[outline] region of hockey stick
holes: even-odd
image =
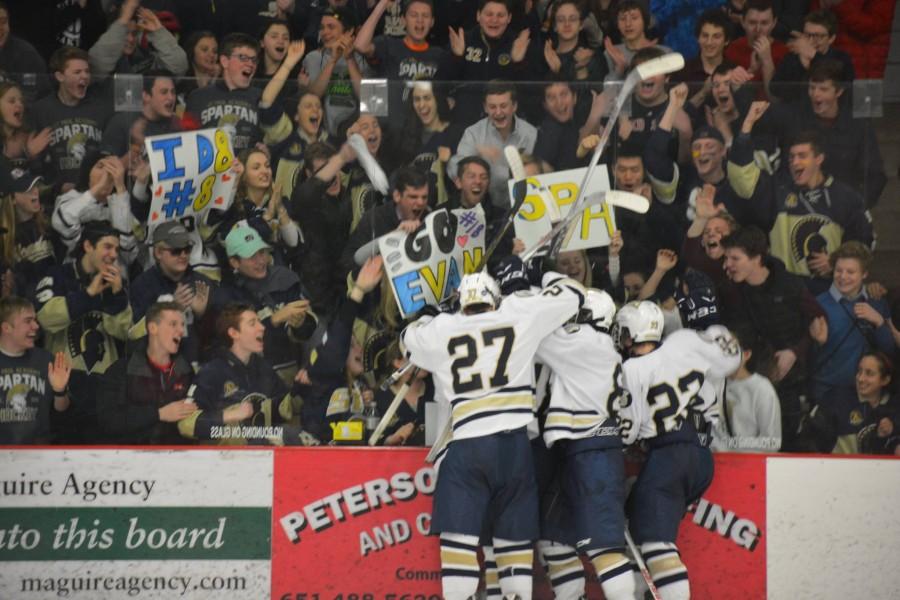
[[[375,446],[380,439],[388,425],[393,418],[410,387],[410,383],[418,372],[417,366],[413,371],[412,375],[409,380],[402,385],[376,427],[368,441],[368,446]],[[405,372],[408,368],[399,370]],[[411,366],[412,362],[407,364]]]
[[[407,372],[414,366],[408,362],[401,367],[397,369],[388,377],[383,381],[379,387],[381,391],[386,391],[395,383]]]
[[[452,436],[452,414],[447,420],[443,429],[431,448],[425,459],[426,463],[434,463],[439,453],[450,443]]]
[[[504,148],[504,152],[512,177],[515,181],[512,191],[513,197],[513,204],[501,229],[496,233],[493,241],[486,251],[482,260],[474,271],[478,272],[487,266],[488,260],[494,252],[505,234],[513,223],[527,195],[527,176],[518,150],[515,146],[509,145]],[[449,443],[452,438],[452,415],[447,421],[441,433],[431,448],[425,460],[429,463],[433,463],[437,456]]]
[[[504,153],[514,182],[512,190],[513,202],[504,223],[483,255],[482,259],[476,267],[474,272],[479,272],[487,266],[489,258],[493,255],[509,228],[513,223],[527,196],[527,176],[518,150],[515,146],[509,145],[504,148]],[[433,462],[436,456],[449,442],[452,435],[452,417],[447,423],[426,457],[426,462]],[[408,363],[394,372],[382,385],[382,389],[393,384],[408,370],[412,367],[412,363]],[[388,416],[396,412],[402,397],[398,394],[387,410],[379,425],[381,429]],[[416,367],[411,378],[415,377],[418,368]],[[370,438],[370,445],[374,444]]]
[[[639,551],[626,525],[626,527],[624,532],[626,541],[643,577],[654,600],[662,600],[658,590],[656,587]]]
[[[509,145],[504,148],[504,154],[507,160],[514,183],[512,190],[513,203],[502,227],[495,235],[493,240],[486,250],[482,259],[476,267],[474,272],[478,272],[486,267],[489,259],[496,250],[522,206],[527,195],[527,176],[518,150],[515,146]]]
[[[614,107],[608,118],[609,125],[605,128],[600,140],[595,149],[578,189],[578,194],[571,210],[567,218],[569,223],[573,219],[572,212],[579,213],[584,207],[586,199],[586,190],[614,128],[612,124],[616,122],[621,111],[638,83],[652,77],[677,71],[684,67],[684,57],[678,53],[670,53],[645,62],[635,67],[626,78],[621,89],[617,95]],[[544,244],[551,238],[549,238],[531,250],[530,258]],[[555,228],[554,235],[563,229],[561,227]],[[564,218],[560,223],[568,224]],[[525,254],[522,261],[526,261]]]
[[[512,145],[507,145],[503,151],[510,170],[511,177],[514,181],[512,192],[513,198],[513,209],[517,206],[521,207],[527,194],[527,177],[520,153],[516,147]],[[515,210],[514,214],[519,211]]]
[[[389,181],[383,170],[369,151],[364,140],[360,134],[354,132],[347,141],[357,155],[359,162],[373,186],[382,194],[387,195],[390,190]]]
[[[609,190],[588,195],[577,210],[575,206],[556,224],[530,248],[523,253],[521,257],[523,262],[527,262],[539,249],[552,240],[565,229],[571,225],[587,206],[599,204],[604,202],[611,206],[619,206],[640,213],[646,213],[649,209],[649,201],[644,197],[634,193],[617,190]]]
[[[609,191],[592,194],[588,198],[588,204],[598,204],[603,201],[610,206],[614,206],[624,208],[644,215],[649,210],[650,204],[649,200],[642,195],[619,190],[609,190]],[[601,194],[605,195],[601,198],[596,198]]]
[[[613,109],[608,118],[608,125],[604,130],[600,140],[595,150],[579,191],[578,200],[582,197],[584,187],[589,182],[600,156],[604,150],[620,113],[630,98],[635,86],[640,82],[653,77],[674,72],[683,68],[685,63],[682,54],[673,52],[645,62],[637,66],[628,74],[618,95]]]
[[[588,197],[584,207],[599,204],[605,201],[612,218],[614,221],[614,206],[620,206],[641,214],[646,213],[649,209],[649,202],[645,197],[634,194],[624,195],[623,193],[612,191],[612,193],[607,192],[608,197],[594,198],[599,194],[594,194]],[[566,247],[577,229],[575,219],[566,228],[566,229],[554,238],[550,246],[548,253],[548,257],[553,259],[558,255],[562,248]]]

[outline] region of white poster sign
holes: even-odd
[[[208,210],[226,210],[230,204],[238,176],[231,169],[235,159],[230,137],[223,129],[205,129],[200,130],[148,137],[144,142],[149,159],[152,177],[150,213],[148,217],[148,230],[152,230],[161,223],[171,220],[180,220],[192,232]]]
[[[471,273],[480,264],[485,249],[486,223],[483,209],[478,205],[475,209],[437,210],[427,216],[419,229],[412,233],[397,231],[387,234],[379,239],[379,247],[396,301],[404,317],[417,311],[427,304],[436,305],[456,289],[463,274]]]
[[[522,240],[526,248],[531,248],[545,235],[551,230],[553,221],[551,217],[556,212],[552,207],[548,208],[538,191],[541,186],[545,187],[554,201],[560,217],[565,217],[577,197],[580,184],[587,168],[581,168],[544,174],[527,178],[528,186],[526,198],[514,222],[516,237]],[[614,213],[604,204],[584,207],[582,216],[575,219],[569,230],[570,234],[561,248],[562,251],[577,250],[609,245],[610,238],[616,228]],[[607,171],[604,165],[600,165],[595,170],[588,185],[587,195],[610,189]],[[510,199],[512,197],[513,180],[509,184]]]

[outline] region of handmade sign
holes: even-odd
[[[196,223],[203,220],[200,216],[210,209],[225,210],[230,205],[237,176],[231,169],[234,162],[234,155],[229,135],[223,129],[206,129],[194,131],[148,137],[145,141],[153,181],[151,205],[148,220],[148,229],[152,230],[161,223],[171,220],[181,220],[191,231]]]
[[[457,288],[462,275],[473,272],[481,261],[485,248],[486,224],[485,215],[480,205],[474,209],[438,210],[428,215],[417,230],[408,234],[402,231],[394,231],[379,238],[378,245],[393,292],[401,313],[404,317],[417,311],[427,304],[435,305],[447,297]]]
[[[532,248],[552,227],[553,221],[560,217],[565,217],[577,197],[580,183],[587,169],[582,168],[539,175],[527,178],[528,187],[526,198],[516,217],[514,225],[516,237],[522,240],[526,248]],[[569,229],[570,234],[560,249],[566,251],[605,246],[609,244],[611,236],[616,229],[614,212],[604,203],[585,206],[581,217],[577,218]],[[604,168],[596,170],[588,184],[587,194],[610,190],[607,172]],[[545,204],[545,197],[555,202],[557,211]],[[509,185],[510,197],[512,197],[512,188],[514,181],[510,180]],[[546,191],[543,195],[539,191],[542,186]]]

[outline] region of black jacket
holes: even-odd
[[[146,331],[144,320],[146,313],[150,306],[157,302],[173,300],[178,283],[165,276],[157,264],[136,277],[129,291],[129,298],[132,309],[132,317],[135,325],[130,333],[132,336],[145,335]],[[200,342],[198,334],[199,319],[190,308],[185,311],[185,335],[181,343],[181,352],[189,362],[194,362],[198,360],[200,349]],[[214,294],[215,282],[190,268],[180,280],[187,285],[196,285],[199,281],[208,284],[211,298]]]
[[[387,203],[369,210],[365,212],[351,235],[342,255],[340,265],[341,271],[344,276],[351,271],[355,270],[356,266],[353,257],[356,250],[372,240],[397,229],[400,224],[400,219],[397,213],[396,205],[392,200]]]
[[[871,207],[876,204],[887,182],[883,161],[871,121],[867,119],[854,119],[850,107],[841,105],[836,120],[832,123],[826,123],[813,112],[810,102],[806,100],[790,114],[792,118],[787,124],[782,152],[785,157],[789,149],[787,145],[796,134],[805,131],[815,131],[820,135],[824,146],[825,159],[821,170],[850,186],[863,196],[867,207]]]
[[[110,442],[120,444],[176,444],[185,443],[185,439],[179,434],[177,424],[160,421],[158,411],[162,406],[187,397],[193,378],[193,371],[187,360],[179,354],[174,356],[170,370],[164,372],[152,365],[147,358],[147,340],[145,337],[130,356],[121,358],[108,369],[101,381],[98,398],[98,416],[101,427]]]
[[[233,276],[217,289],[210,302],[212,310],[217,312],[230,303],[250,304],[257,313],[258,318],[265,326],[264,343],[266,359],[278,369],[294,367],[300,362],[302,351],[301,344],[311,336],[317,325],[317,316],[312,312],[308,312],[305,320],[298,328],[292,328],[287,323],[278,325],[272,323],[272,316],[286,304],[309,297],[297,274],[283,266],[271,265],[266,276],[263,280],[254,280],[238,275]]]
[[[291,396],[288,389],[269,362],[259,355],[253,354],[246,365],[228,350],[222,350],[217,357],[202,366],[195,380],[196,386],[193,391],[192,397],[199,410],[178,424],[182,435],[196,439],[216,441],[225,444],[269,444],[270,440],[263,438],[240,438],[236,436],[224,437],[217,434],[216,429],[224,424],[224,409],[244,401],[253,402],[254,412],[250,418],[234,426],[266,426],[281,425],[282,441],[287,441],[291,431],[297,432],[284,424],[292,418]]]
[[[758,286],[743,283],[737,284],[736,303],[723,306],[723,319],[725,324],[732,329],[739,326],[749,327],[763,340],[769,343],[774,351],[791,349],[798,359],[786,378],[805,378],[805,365],[810,340],[807,330],[812,318],[825,315],[801,279],[787,272],[782,262],[771,256],[764,262],[770,273],[765,282]]]
[[[543,120],[538,130],[538,135],[534,150],[535,155],[551,164],[557,170],[575,169],[584,166],[584,160],[578,158],[576,153],[579,143],[579,126],[574,118],[566,123],[561,123],[553,117],[548,115]]]
[[[342,414],[327,414],[332,398],[344,392],[353,393],[348,389],[348,379],[346,373],[346,361],[350,349],[354,322],[360,313],[361,305],[353,300],[346,299],[330,324],[321,344],[317,348],[308,370],[311,383],[303,395],[304,399],[301,416],[301,421],[305,429],[322,440],[331,439],[332,435],[328,422],[335,422],[343,419],[348,415]]]
[[[10,34],[5,45],[0,50],[0,69],[8,74],[14,74],[13,78],[22,86],[27,100],[32,101],[45,95],[51,91],[50,81],[46,74],[47,66],[43,58],[31,43],[15,35]],[[32,76],[25,78],[24,74],[31,74]]]
[[[776,69],[770,87],[773,94],[783,101],[788,102],[801,101],[807,96],[809,69],[804,67],[798,55],[794,53],[790,53],[781,60]],[[841,81],[848,86],[852,83],[855,78],[855,72],[850,55],[831,46],[825,54],[816,53],[810,63],[810,67],[823,60],[838,62],[842,65]],[[846,95],[850,91],[849,86],[845,93]]]
[[[312,176],[294,189],[290,201],[284,204],[291,218],[302,226],[304,234],[304,254],[300,267],[301,277],[310,293],[314,309],[324,314],[333,312],[346,288],[346,272],[339,267],[341,256],[350,235],[351,207],[350,190],[343,186],[338,197],[327,196],[325,192],[329,183]]]
[[[486,38],[478,25],[465,32],[466,47],[462,57],[453,57],[453,65],[458,81],[473,82],[479,83],[461,85],[456,92],[455,120],[470,125],[481,119],[484,96],[484,82],[495,80],[522,80],[526,78],[528,64],[543,65],[543,58],[538,59],[535,49],[540,43],[532,37],[525,59],[518,63],[512,62],[511,54],[513,43],[520,32],[509,26],[501,37],[495,40]],[[541,71],[537,68],[535,78],[539,77]]]

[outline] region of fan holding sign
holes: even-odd
[[[396,170],[393,177],[392,201],[370,209],[364,213],[353,231],[341,257],[341,267],[344,273],[351,271],[365,260],[355,262],[354,257],[360,249],[383,235],[399,229],[405,232],[411,232],[419,228],[428,211],[428,176],[414,167],[408,166]],[[373,254],[376,246],[374,244],[369,251],[363,251],[367,258]]]
[[[408,234],[401,230],[390,233],[378,239],[378,249],[385,262],[385,269],[401,314],[405,317],[414,314],[426,305],[436,306],[456,290],[462,275],[473,272],[482,260],[485,248],[486,226],[483,211],[479,204],[475,209],[450,211],[440,210],[429,214],[419,228]]]
[[[210,224],[210,213],[214,210],[224,212],[231,206],[237,181],[244,168],[235,158],[229,135],[223,129],[207,129],[145,138],[145,145],[152,173],[151,203],[147,226],[149,235],[159,224],[176,219],[189,231],[193,243],[190,263],[218,279],[219,266],[215,255],[201,243],[212,238],[214,229]]]

